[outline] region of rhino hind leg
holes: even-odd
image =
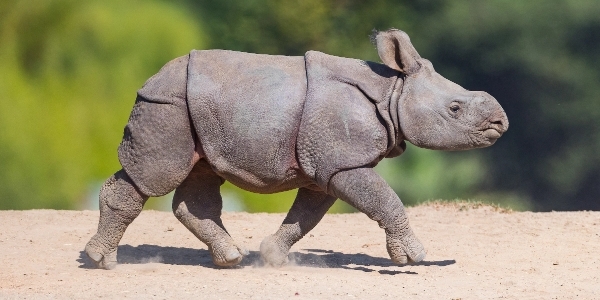
[[[225,267],[239,264],[248,252],[236,244],[225,228],[221,219],[222,201],[220,193],[220,187],[225,181],[213,171],[205,160],[200,160],[193,168],[189,175],[175,191],[173,202],[173,212],[177,219],[199,239],[207,245],[212,256],[213,261],[216,265]]]
[[[276,233],[265,238],[260,245],[260,252],[262,260],[266,265],[278,267],[288,263],[288,253],[293,244],[300,240],[306,234],[315,227],[327,211],[335,202],[336,198],[320,191],[316,191],[304,188],[300,188],[293,204],[282,224]]]
[[[196,143],[191,125],[185,100],[174,98],[168,98],[172,103],[160,103],[152,102],[138,95],[125,129],[122,141],[118,149],[119,162],[141,192],[152,197],[165,195],[175,189],[188,175],[194,164]]]
[[[86,245],[85,252],[99,268],[112,269],[117,265],[117,247],[127,227],[140,213],[148,197],[140,192],[134,184],[130,177],[122,169],[108,179],[101,188],[100,195],[100,218],[97,232]]]

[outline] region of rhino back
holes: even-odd
[[[188,69],[187,98],[190,114],[207,161],[218,174],[242,188],[255,192],[270,193],[295,188],[307,180],[299,169],[296,159],[296,137],[306,93],[306,75],[303,57],[293,57],[253,54],[221,50],[191,51]]]

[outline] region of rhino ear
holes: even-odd
[[[395,29],[390,29],[386,31],[374,32],[372,38],[376,44],[379,56],[384,64],[391,68],[401,72],[407,75],[413,74],[420,69],[420,65],[417,60],[421,58],[413,46],[408,35],[403,31]]]

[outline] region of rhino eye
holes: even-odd
[[[450,109],[453,113],[457,113],[460,109],[460,106],[456,104],[453,104],[450,108]]]

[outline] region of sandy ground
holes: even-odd
[[[220,269],[213,266],[206,246],[197,240],[169,212],[145,211],[129,228],[121,242],[118,258],[120,265],[113,271],[93,269],[81,249],[96,230],[98,211],[63,211],[43,210],[21,211],[0,211],[0,299],[142,298],[259,299],[395,298],[422,299],[493,299],[498,298],[521,299],[600,299],[600,212],[505,213],[490,207],[469,207],[445,204],[408,208],[412,228],[428,250],[426,261],[417,265],[397,266],[389,261],[385,248],[385,235],[378,225],[361,214],[327,215],[312,232],[292,248],[294,264],[277,269],[261,267],[257,250],[262,238],[276,230],[284,215],[278,214],[225,213],[224,221],[233,237],[252,251],[239,268]]]

